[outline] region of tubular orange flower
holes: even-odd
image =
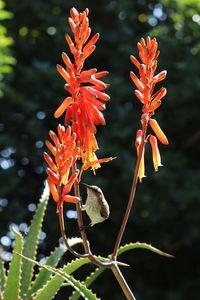
[[[91,29],[89,26],[88,14],[89,10],[87,9],[80,13],[73,7],[70,11],[70,17],[68,21],[74,37],[73,41],[67,33],[66,40],[73,57],[73,62],[66,53],[62,53],[62,58],[65,65],[65,68],[59,65],[56,68],[65,81],[65,90],[69,92],[70,96],[66,97],[57,109],[54,115],[56,119],[61,116],[65,111],[65,124],[71,124],[72,132],[76,133],[76,142],[79,148],[79,157],[82,158],[83,163],[93,162],[97,159],[95,153],[98,148],[98,145],[95,136],[97,125],[105,125],[105,120],[101,111],[105,109],[105,103],[111,98],[103,91],[110,86],[99,79],[109,74],[105,71],[99,72],[95,68],[87,70],[82,70],[87,57],[92,54],[95,49],[95,44],[99,38],[99,34],[97,33],[89,40]],[[99,164],[92,164],[92,168],[95,169],[99,167]]]
[[[156,135],[160,142],[166,145],[168,144],[168,140],[164,133],[160,127],[155,119],[150,119],[150,121],[149,122],[151,127]]]
[[[139,51],[139,55],[141,62],[136,58],[132,54],[130,58],[132,62],[138,70],[140,76],[136,76],[134,72],[130,71],[130,76],[137,88],[135,91],[136,96],[142,104],[142,116],[141,120],[142,126],[142,130],[138,130],[136,138],[136,142],[137,154],[139,157],[139,151],[142,151],[141,160],[140,165],[138,171],[138,176],[141,181],[144,176],[144,158],[145,144],[149,138],[152,148],[154,167],[156,171],[161,164],[160,154],[158,149],[156,137],[152,135],[147,137],[147,140],[145,137],[148,124],[149,124],[156,135],[160,142],[167,145],[168,143],[167,137],[165,135],[155,119],[151,119],[155,112],[161,104],[161,101],[166,94],[166,90],[163,86],[156,92],[154,92],[155,84],[165,79],[167,72],[162,70],[159,74],[155,75],[155,73],[157,66],[157,59],[159,55],[158,47],[156,39],[152,39],[149,37],[147,37],[146,42],[143,37],[137,45]],[[144,142],[143,149],[140,149],[138,142],[142,140],[143,136]]]
[[[153,157],[153,162],[155,171],[158,171],[158,167],[161,166],[162,166],[161,160],[160,153],[158,148],[157,139],[155,136],[151,135],[150,134],[149,140],[151,145]]]
[[[51,193],[54,200],[59,206],[64,202],[78,203],[79,199],[78,197],[68,195],[74,183],[78,176],[79,171],[78,170],[75,172],[70,174],[70,170],[72,166],[76,160],[78,155],[78,151],[75,140],[76,140],[76,134],[71,132],[71,128],[69,125],[65,130],[65,126],[58,125],[57,129],[58,135],[57,135],[52,131],[49,132],[49,135],[53,143],[46,141],[46,145],[51,152],[54,157],[54,161],[48,153],[44,152],[44,158],[48,165],[47,171],[48,177],[48,182]]]
[[[142,156],[141,155],[141,160],[138,172],[138,177],[140,181],[141,182],[142,182],[142,178],[146,177],[145,174],[145,168],[144,157],[144,153],[145,149],[143,149]],[[139,129],[136,134],[135,144],[137,152],[137,155],[139,155],[139,149],[140,149],[139,147],[141,146],[142,138],[143,133],[141,129]]]
[[[146,41],[142,38],[138,44],[139,56],[141,60],[141,64],[132,54],[131,59],[132,63],[136,66],[139,72],[139,79],[135,74],[135,73],[131,71],[130,74],[132,80],[136,86],[138,90],[135,90],[135,95],[140,101],[143,105],[142,109],[143,113],[151,113],[157,109],[161,103],[161,99],[166,95],[166,89],[162,87],[155,93],[153,95],[155,84],[165,79],[167,72],[163,71],[156,75],[154,75],[157,67],[157,59],[159,55],[159,51],[157,49],[157,42],[155,38],[153,39],[147,37]]]

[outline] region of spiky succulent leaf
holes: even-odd
[[[23,250],[23,240],[21,234],[14,229],[13,230],[16,236],[14,251],[10,265],[6,282],[5,287],[3,299],[6,300],[19,300],[20,284],[21,274],[22,258],[17,253],[21,254]]]
[[[43,268],[41,268],[33,283],[31,287],[27,293],[27,297],[29,297],[38,290],[44,285],[46,284],[52,274],[53,273]],[[58,263],[62,257],[65,252],[67,251],[66,247],[62,244],[60,246],[55,249],[47,259],[46,264],[47,265],[52,267],[56,267]],[[68,239],[69,244],[71,247],[79,243],[82,243],[82,239],[78,238],[72,238]]]
[[[97,298],[95,294],[84,285],[84,284],[77,280],[71,275],[64,273],[61,274],[56,272],[55,275],[49,283],[40,290],[38,292],[36,295],[33,299],[34,300],[51,300],[56,294],[60,288],[63,282],[65,281],[73,288],[78,292],[80,296],[84,298],[86,300],[97,300],[100,298]]]
[[[155,253],[159,255],[171,258],[173,258],[173,256],[158,249],[149,244],[138,242],[134,242],[136,243],[130,243],[120,247],[118,251],[118,255],[120,255],[125,252],[128,251],[140,248],[140,249],[144,249]]]
[[[4,264],[1,258],[0,259],[0,298],[1,300],[1,296],[4,290],[5,283],[6,279],[5,269],[4,268]]]
[[[52,274],[53,273],[43,268],[41,268],[34,281],[32,284],[31,288],[28,291],[26,295],[29,297],[38,290],[44,285],[45,285]],[[52,267],[56,267],[56,266],[66,251],[66,247],[63,245],[61,245],[55,249],[51,254],[48,259],[47,258],[46,264],[52,266]]]
[[[51,300],[56,294],[60,288],[63,283],[65,281],[72,287],[86,300],[99,300],[94,293],[90,290],[82,283],[74,278],[73,276],[66,273],[67,266],[61,269],[57,269],[38,262],[22,255],[20,256],[29,261],[40,267],[44,268],[49,271],[50,271],[55,274],[47,283],[47,284],[40,289],[34,296],[31,300]],[[85,260],[81,263],[83,264],[88,262],[88,260],[84,258],[80,258],[80,260]],[[77,261],[76,264],[77,266]]]
[[[81,267],[82,266],[88,263],[89,263],[89,262],[88,258],[77,258],[68,263],[66,264],[68,265],[64,266],[63,271],[67,273],[67,274],[71,274]]]
[[[94,282],[99,275],[100,277],[100,275],[104,270],[104,268],[97,268],[88,276],[87,276],[84,282],[85,286],[88,287],[93,283],[93,280]],[[69,298],[69,300],[77,300],[79,299],[81,295],[76,291],[74,291],[72,295]]]
[[[160,255],[168,257],[174,257],[148,244],[139,242],[135,242],[137,243],[130,243],[120,247],[118,251],[118,255],[120,255],[127,251],[133,250],[139,248],[145,249]],[[89,287],[98,276],[100,276],[105,269],[103,268],[96,268],[94,272],[93,272],[87,277],[86,278],[84,282],[87,288],[88,287]],[[80,296],[78,292],[74,291],[69,299],[70,300],[77,300],[81,297]],[[98,257],[98,259],[102,260],[106,260],[104,258],[100,257]]]
[[[35,259],[37,251],[39,236],[43,220],[47,204],[49,197],[49,189],[47,184],[46,182],[44,190],[40,199],[40,203],[39,203],[36,211],[33,217],[29,231],[25,240],[24,250],[23,252],[24,256],[26,256],[30,258]],[[22,299],[27,292],[31,283],[32,276],[33,274],[33,270],[34,264],[27,260],[23,260],[22,271],[22,278],[21,295]]]

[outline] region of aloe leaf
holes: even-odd
[[[155,253],[166,257],[173,258],[173,256],[158,249],[154,247],[149,244],[138,242],[134,243],[130,243],[120,247],[118,251],[118,255],[120,255],[127,251],[133,250],[139,248],[145,249]],[[106,268],[95,268],[97,269],[93,272],[87,277],[86,278],[84,282],[87,288],[88,287],[89,287],[98,276],[100,276],[105,269]],[[75,293],[74,291],[69,299],[70,300],[76,300],[80,298],[80,294],[75,291]],[[100,257],[99,258],[99,259],[104,260],[104,258]]]
[[[0,300],[1,298],[1,294],[3,293],[6,279],[6,276],[3,262],[1,258],[0,259]]]
[[[28,291],[26,295],[28,297],[29,297],[38,290],[44,285],[45,285],[49,278],[52,274],[53,273],[43,268],[41,268],[33,283],[31,287]],[[51,254],[47,260],[46,263],[48,265],[55,267],[63,255],[66,251],[66,249],[64,245],[61,245],[55,249]]]
[[[88,263],[89,263],[89,262],[88,258],[77,258],[75,259],[70,262],[65,266],[64,265],[63,272],[66,272],[67,274],[71,274],[81,267],[82,266]]]
[[[20,285],[21,273],[22,258],[18,255],[17,256],[16,252],[20,254],[22,253],[23,247],[23,240],[21,234],[14,229],[13,230],[16,236],[14,251],[12,259],[10,265],[8,275],[5,286],[4,295],[3,299],[6,300],[18,300],[19,298]]]
[[[147,250],[155,253],[159,255],[171,258],[175,257],[158,249],[149,244],[138,242],[134,242],[136,243],[130,243],[120,247],[118,251],[118,255],[120,255],[125,252],[131,250],[136,249],[138,248]]]
[[[38,245],[39,237],[40,232],[45,212],[47,204],[49,197],[49,189],[47,184],[46,182],[45,187],[43,193],[40,199],[40,202],[34,215],[31,224],[29,231],[25,240],[24,250],[23,252],[24,256],[26,256],[30,258],[35,259]],[[23,299],[24,294],[26,294],[31,283],[32,276],[33,274],[33,270],[34,264],[27,260],[23,260],[22,271],[22,278],[21,295]]]
[[[93,280],[94,282],[99,275],[100,277],[100,275],[104,270],[104,268],[97,268],[88,276],[87,276],[84,282],[85,286],[88,287],[93,283]],[[79,292],[75,291],[74,291],[72,295],[69,298],[69,300],[77,300],[81,297],[80,296]]]
[[[72,287],[86,300],[98,300],[97,296],[82,283],[74,278],[72,275],[69,275],[65,273],[61,274],[57,272],[56,271],[55,275],[50,282],[39,291],[33,299],[34,300],[50,300],[55,296],[57,292],[60,288],[63,282],[64,281],[65,281]]]
[[[73,276],[66,273],[67,267],[67,266],[61,269],[57,269],[47,265],[39,263],[23,255],[19,255],[34,264],[47,270],[50,271],[55,274],[47,283],[43,288],[38,291],[32,299],[33,300],[52,300],[52,299],[56,294],[60,288],[64,281],[65,281],[79,293],[85,300],[99,300],[94,293],[90,290],[82,283],[74,278]],[[85,258],[80,258],[81,262],[82,260],[82,265],[88,262],[89,261]],[[78,259],[73,262],[76,262],[76,267],[78,267]],[[72,269],[76,269],[75,266],[74,268],[70,268]]]
[[[52,274],[53,273],[43,268],[41,268],[36,278],[31,287],[27,293],[27,297],[29,297],[38,290],[44,285],[46,284]],[[60,246],[55,249],[47,259],[46,264],[47,265],[52,267],[56,267],[63,255],[67,250],[65,246],[66,245],[61,244]],[[69,244],[71,247],[79,243],[82,243],[82,239],[80,238],[72,238],[68,239]]]

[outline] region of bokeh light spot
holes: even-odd
[[[143,23],[147,22],[148,18],[146,14],[140,14],[138,17],[139,22]]]
[[[77,212],[74,210],[68,210],[66,213],[67,218],[72,219],[77,219]]]
[[[6,247],[9,247],[11,245],[11,241],[9,237],[5,236],[1,237],[1,241],[0,239],[2,245]]]
[[[32,203],[31,202],[28,206],[28,210],[31,212],[34,212],[36,209],[36,204]]]
[[[23,37],[27,35],[29,30],[28,29],[28,28],[24,26],[20,28],[19,31],[19,35]]]
[[[38,111],[40,112],[37,112],[36,117],[41,120],[42,120],[46,117],[46,113],[42,111]]]
[[[56,33],[56,28],[52,26],[47,28],[47,33],[50,35],[55,35]]]

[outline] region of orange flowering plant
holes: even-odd
[[[96,153],[98,146],[95,134],[97,125],[105,125],[103,111],[107,102],[110,98],[105,90],[110,86],[101,80],[109,73],[105,71],[98,71],[94,68],[88,70],[84,68],[86,60],[95,50],[95,45],[99,38],[98,32],[92,36],[88,18],[89,10],[85,9],[82,13],[72,7],[68,21],[73,36],[66,34],[66,40],[71,54],[62,53],[64,66],[58,65],[57,70],[63,78],[65,83],[64,87],[67,93],[66,97],[59,105],[54,114],[54,118],[59,118],[64,114],[63,125],[58,125],[56,134],[51,130],[49,134],[51,141],[46,141],[46,146],[52,154],[44,153],[44,157],[47,163],[48,184],[53,198],[57,205],[57,211],[59,218],[62,237],[68,249],[77,257],[85,257],[93,264],[101,268],[111,268],[127,299],[136,299],[118,267],[125,265],[117,260],[122,237],[126,226],[133,202],[138,179],[142,182],[142,178],[145,177],[145,146],[149,140],[152,150],[153,163],[155,171],[162,165],[157,140],[166,145],[168,141],[162,130],[154,118],[155,112],[159,107],[166,93],[166,89],[162,87],[155,91],[156,84],[166,78],[166,70],[156,74],[158,53],[156,39],[142,38],[138,44],[139,59],[131,55],[131,60],[137,69],[138,75],[130,71],[130,76],[136,87],[135,95],[142,104],[141,128],[137,130],[135,143],[137,154],[137,159],[130,196],[124,216],[112,254],[109,258],[99,258],[92,253],[83,221],[83,208],[79,186],[81,179],[82,173],[90,168],[94,171],[99,168],[101,163],[109,162],[113,157],[97,159]],[[64,223],[63,212],[63,202],[76,204],[77,220],[84,247],[84,253],[80,254],[74,251],[69,245]],[[88,207],[94,207],[93,214],[101,214],[101,221],[103,221],[103,211],[101,205],[106,208],[103,194],[99,188],[92,186],[94,194],[88,201]],[[165,253],[160,252],[163,256],[171,256]],[[80,168],[76,165],[79,160]],[[74,194],[72,194],[72,187],[74,187]],[[150,127],[152,132],[148,133]],[[96,198],[99,199],[95,205]]]
[[[57,64],[57,69],[58,71],[65,81],[65,90],[71,95],[66,97],[57,109],[54,115],[57,119],[65,112],[65,124],[71,124],[72,132],[76,134],[76,143],[79,148],[79,157],[81,157],[84,165],[89,162],[93,162],[97,160],[95,152],[99,148],[95,137],[96,129],[96,125],[105,125],[105,120],[102,112],[105,108],[105,103],[111,98],[103,91],[110,86],[99,79],[106,76],[109,72],[105,71],[98,72],[95,68],[87,70],[83,70],[85,61],[94,51],[96,47],[95,45],[98,40],[100,35],[97,33],[90,39],[91,31],[89,24],[88,16],[89,10],[87,9],[81,13],[80,13],[73,7],[70,12],[71,16],[68,21],[74,37],[74,41],[67,33],[66,40],[73,58],[72,62],[66,53],[62,52],[62,58],[65,65],[65,68]],[[92,164],[92,169],[97,169],[99,166],[98,162],[96,164]]]

